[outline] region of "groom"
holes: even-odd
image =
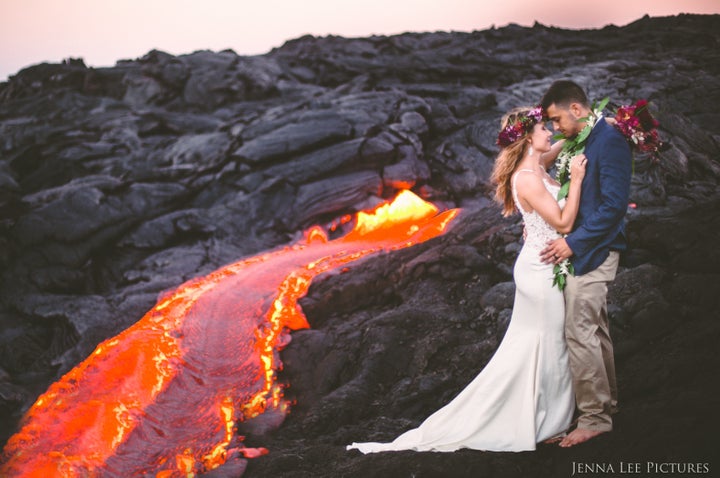
[[[612,343],[609,331],[606,299],[608,283],[614,280],[619,261],[619,252],[626,249],[624,218],[627,209],[632,170],[630,149],[624,137],[604,120],[598,118],[587,140],[584,153],[588,160],[586,174],[583,180],[579,211],[572,232],[565,237],[549,243],[541,253],[542,260],[547,263],[557,263],[571,257],[576,276],[568,276],[565,291],[566,315],[565,330],[577,407],[580,413],[576,428],[560,442],[560,446],[569,447],[586,441],[598,435],[612,430],[612,415],[617,409],[617,393]],[[543,97],[541,104],[553,124],[553,128],[567,138],[575,137],[587,124],[581,118],[587,118],[592,112],[586,95],[582,88],[572,81],[560,80],[553,83]]]

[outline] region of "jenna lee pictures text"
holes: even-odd
[[[709,463],[696,462],[687,463],[673,462],[656,462],[652,461],[638,462],[572,462],[572,471],[571,476],[577,476],[584,475],[588,476],[615,475],[617,474],[647,476],[648,474],[667,475],[679,474],[684,476],[693,474],[702,475],[710,473],[711,468]]]

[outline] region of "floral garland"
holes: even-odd
[[[659,161],[659,152],[665,149],[666,145],[659,138],[657,130],[659,123],[651,114],[648,109],[648,103],[646,99],[641,99],[632,105],[624,105],[619,107],[614,118],[615,120],[615,126],[625,137],[632,149],[642,152],[651,153],[655,162]]]
[[[587,125],[574,138],[566,139],[556,161],[556,178],[560,184],[561,188],[557,196],[558,200],[566,198],[569,192],[570,180],[570,162],[573,157],[584,152],[586,141],[603,110],[609,101],[609,98],[605,97],[597,106],[593,101],[591,114],[586,117],[580,119],[580,121],[585,121]],[[563,135],[556,135],[555,139],[562,139]]]
[[[647,100],[642,99],[631,105],[623,105],[618,108],[614,117],[613,125],[625,137],[633,151],[648,152],[652,154],[656,162],[659,160],[659,152],[665,149],[666,145],[660,140],[656,128],[660,125],[649,112]],[[608,96],[597,104],[593,102],[591,115],[580,119],[586,121],[586,125],[576,137],[566,140],[556,161],[557,172],[556,177],[561,186],[557,196],[558,201],[567,197],[570,183],[570,162],[573,157],[584,152],[586,141],[596,122],[609,101]],[[567,275],[574,275],[574,268],[568,257],[553,267],[554,276],[553,285],[557,285],[561,291],[565,288]],[[563,139],[562,134],[554,139]]]
[[[573,157],[584,152],[586,142],[597,120],[601,116],[602,111],[609,101],[609,98],[605,98],[597,105],[593,102],[591,114],[586,117],[580,119],[586,122],[585,127],[574,138],[566,139],[556,160],[556,178],[561,186],[556,199],[559,201],[567,197],[569,191],[570,181],[570,162]],[[553,271],[554,277],[552,286],[557,285],[561,292],[565,288],[568,275],[574,275],[574,266],[568,257],[554,266]],[[564,136],[560,135],[554,139],[562,139]]]

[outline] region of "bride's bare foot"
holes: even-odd
[[[578,444],[583,443],[605,432],[603,431],[597,431],[580,428],[576,428],[561,441],[559,445],[561,447],[570,447]]]
[[[544,444],[552,444],[560,442],[565,437],[561,436],[555,436],[557,437],[552,437],[547,439],[542,442]]]

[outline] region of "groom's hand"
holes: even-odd
[[[546,247],[541,251],[540,256],[542,262],[548,264],[557,264],[570,257],[574,254],[563,237],[553,241],[549,241]]]

